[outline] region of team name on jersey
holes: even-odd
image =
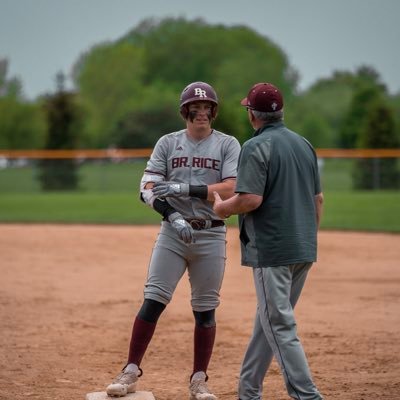
[[[189,157],[177,157],[172,159],[172,168],[190,167],[197,168],[201,168],[210,169],[218,171],[220,170],[220,165],[221,161],[215,159],[204,157],[192,157],[190,164]]]

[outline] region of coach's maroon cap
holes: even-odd
[[[283,107],[283,98],[281,93],[279,89],[270,83],[256,83],[250,90],[246,98],[241,101],[241,105],[245,106],[251,109],[262,112],[273,112],[281,110]]]

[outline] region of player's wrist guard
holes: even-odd
[[[169,218],[173,213],[177,213],[177,211],[164,199],[156,198],[153,203],[153,209],[163,216],[163,219],[168,220],[169,220]]]
[[[202,199],[207,199],[208,195],[208,186],[206,185],[198,185],[200,186],[193,185],[189,185],[189,196],[192,197],[196,197]]]
[[[152,193],[156,196],[160,198],[173,197],[179,197],[186,196],[195,197],[203,199],[207,199],[208,195],[208,189],[207,185],[191,185],[187,183],[181,183],[175,182],[163,181],[161,182],[156,182],[152,189]]]

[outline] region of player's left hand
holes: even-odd
[[[157,196],[162,198],[167,197],[174,197],[189,196],[189,184],[184,183],[180,183],[169,181],[164,181],[162,182],[156,182],[152,189],[153,194]]]
[[[180,213],[176,212],[173,212],[168,218],[168,219],[172,226],[177,232],[180,239],[184,241],[187,244],[195,243],[194,231],[192,227],[183,217]]]

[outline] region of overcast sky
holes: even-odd
[[[391,93],[400,93],[400,0],[196,0],[150,0],[146,1],[126,0],[0,0],[0,57],[9,59],[9,77],[16,76],[22,80],[25,95],[30,98],[53,90],[56,72],[61,71],[68,75],[79,56],[97,43],[116,40],[129,31],[145,18],[153,17],[157,18],[182,16],[188,19],[202,18],[209,24],[245,25],[274,41],[288,55],[290,63],[300,74],[300,89],[306,89],[319,78],[329,77],[334,70],[354,71],[361,65],[369,65],[376,69]]]

